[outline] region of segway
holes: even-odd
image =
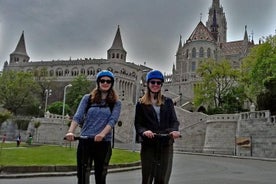
[[[88,160],[88,161],[86,164],[85,161],[86,159],[84,158],[88,156],[85,151],[83,145],[82,147],[82,153],[80,162],[81,166],[81,173],[82,173],[80,177],[79,179],[78,177],[78,184],[89,184],[90,182],[91,169],[89,168],[90,166],[89,167],[89,162],[92,162]],[[74,137],[74,140],[76,140],[80,141],[82,139],[87,139],[89,138],[85,136],[81,136],[79,137]],[[64,139],[65,140],[67,140],[65,136]]]
[[[154,153],[154,157],[155,159],[153,160],[152,175],[155,183],[160,182],[159,180],[160,180],[162,173],[161,174],[162,169],[161,166],[161,155],[163,151],[163,148],[162,141],[164,141],[164,139],[170,138],[171,135],[170,134],[166,134],[156,133],[154,136],[156,140],[156,143]]]

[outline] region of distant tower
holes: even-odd
[[[24,36],[24,31],[23,31],[19,41],[17,45],[15,50],[10,55],[10,64],[15,63],[24,63],[29,62],[30,57],[28,55],[26,51],[25,41]]]
[[[218,0],[213,0],[211,8],[209,8],[209,12],[208,21],[206,22],[206,26],[209,30],[213,34],[216,39],[218,43],[225,43],[227,40],[227,24],[225,14],[223,11],[222,5],[221,7],[220,5],[220,1]]]
[[[111,47],[107,52],[107,59],[110,60],[122,61],[125,62],[126,60],[126,58],[127,52],[124,50],[122,41],[120,31],[120,27],[118,26],[117,30],[113,43]]]

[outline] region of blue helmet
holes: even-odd
[[[158,70],[151,70],[151,71],[147,73],[146,77],[146,81],[148,84],[149,80],[154,79],[160,79],[163,83],[164,81],[164,77],[162,73]]]
[[[111,78],[113,84],[114,80],[114,74],[111,72],[107,70],[103,70],[101,71],[97,74],[96,78],[97,84],[99,82],[100,78],[106,76]]]

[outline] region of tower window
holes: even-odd
[[[199,57],[204,57],[204,51],[203,47],[201,47],[199,53]]]
[[[196,63],[194,62],[192,62],[191,70],[194,72],[196,69]]]
[[[196,48],[193,48],[192,51],[192,57],[195,58],[196,56]]]
[[[207,50],[207,57],[210,58],[211,56],[211,49],[209,47]]]

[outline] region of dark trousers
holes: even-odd
[[[141,147],[141,151],[140,156],[141,154],[142,174],[142,184],[152,184],[154,180],[154,184],[168,184],[169,182],[170,177],[172,168],[173,156],[173,145],[164,145],[160,144],[150,145],[144,144],[142,143]]]
[[[105,184],[106,182],[106,178],[108,166],[111,157],[112,151],[111,146],[111,142],[109,141],[94,142],[94,140],[92,139],[80,139],[79,142],[77,152],[77,170],[78,184],[89,184],[90,170],[91,172],[92,166],[92,164],[94,168],[95,182],[97,184]]]

